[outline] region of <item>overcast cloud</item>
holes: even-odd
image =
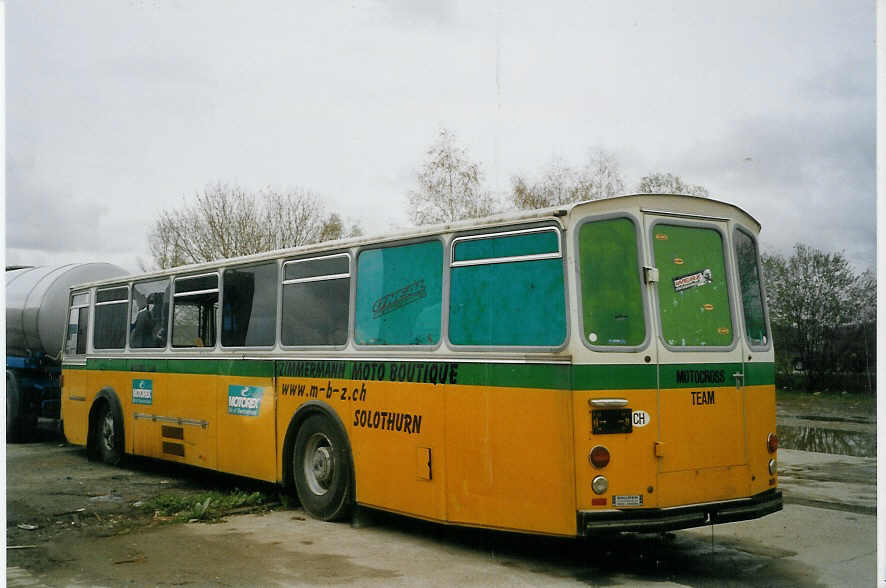
[[[88,2],[9,0],[6,11],[7,155],[7,264],[111,261],[136,271],[138,257],[147,257],[146,233],[157,213],[219,179],[246,187],[303,187],[322,195],[328,206],[374,233],[407,224],[405,197],[423,153],[441,127],[450,128],[484,167],[489,187],[504,194],[514,173],[535,173],[555,156],[578,165],[591,147],[603,147],[617,154],[630,189],[649,171],[672,172],[747,210],[763,224],[763,247],[787,253],[798,240],[826,250],[843,250],[860,270],[875,264],[875,18],[873,2],[619,2],[495,3],[392,0],[372,3],[206,2],[163,0]]]

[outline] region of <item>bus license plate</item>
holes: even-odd
[[[607,434],[632,433],[632,411],[629,407],[624,409],[592,410],[592,434]]]
[[[642,495],[617,495],[613,497],[613,506],[642,506],[643,502],[643,498]]]

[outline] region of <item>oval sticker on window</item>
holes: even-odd
[[[703,307],[705,311],[712,311],[714,308],[715,307],[711,304],[704,304]]]
[[[727,335],[729,334],[729,330],[730,329],[721,327],[722,328],[718,328],[718,333],[722,335]]]
[[[646,411],[640,410],[636,410],[632,412],[632,423],[633,427],[644,427],[650,423],[651,419],[650,415]]]
[[[684,260],[681,258],[678,257],[673,259],[673,263],[677,265],[680,265],[684,264]]]
[[[660,233],[655,235],[656,240],[668,240],[668,236],[669,235]]]

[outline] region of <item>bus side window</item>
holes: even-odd
[[[128,294],[128,288],[124,286],[99,290],[96,294],[93,345],[94,349],[124,349],[126,340],[126,333]]]
[[[349,312],[350,274],[349,257],[346,253],[318,258],[288,261],[284,264],[283,274],[281,344],[289,346],[340,346],[347,343]]]
[[[355,306],[355,342],[360,345],[435,345],[440,341],[441,324],[443,252],[441,241],[434,240],[417,243],[364,250],[359,253],[357,264],[357,282]]]
[[[173,308],[172,347],[214,347],[216,336],[215,314],[219,295],[217,274],[176,278]]]
[[[276,339],[276,324],[278,271],[276,261],[258,265],[226,269],[223,274],[221,344],[226,347],[249,347],[274,346]]]
[[[162,348],[166,346],[169,303],[170,284],[168,279],[133,284],[130,309],[130,347],[137,348]]]
[[[84,355],[87,350],[87,333],[89,318],[89,293],[76,293],[72,298],[64,350],[65,355]]]
[[[566,340],[566,314],[563,265],[559,231],[552,227],[457,238],[454,242],[454,252],[451,263],[450,282],[449,338],[454,345],[557,347]]]

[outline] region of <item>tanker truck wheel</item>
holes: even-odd
[[[27,400],[14,374],[7,372],[6,377],[6,411],[7,443],[23,443],[32,440],[36,427],[36,420],[35,415],[29,414],[27,410],[28,406]]]
[[[7,374],[6,379],[6,439],[7,443],[15,443],[19,442],[20,434],[20,420],[19,416],[20,408],[20,400],[18,396],[18,389],[13,376]]]
[[[33,438],[36,422],[35,417],[27,412],[27,402],[14,374],[7,372],[6,377],[6,427],[8,443],[21,443],[29,441]]]

